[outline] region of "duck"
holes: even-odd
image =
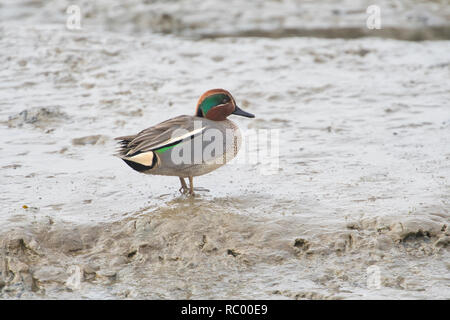
[[[194,189],[193,178],[209,173],[224,165],[236,156],[241,146],[242,138],[240,130],[236,124],[227,118],[231,115],[236,115],[254,119],[254,115],[241,109],[236,103],[230,92],[224,89],[211,89],[202,94],[197,103],[195,115],[181,115],[167,120],[143,130],[136,134],[114,138],[118,141],[118,149],[115,155],[121,159],[134,170],[140,173],[154,175],[174,176],[179,178],[181,185],[179,191],[184,194],[195,195],[194,190],[200,190],[200,188]],[[187,186],[185,178],[189,180],[189,187]]]

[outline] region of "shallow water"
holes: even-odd
[[[0,298],[169,298],[209,299],[232,298],[302,299],[391,298],[407,299],[424,298],[448,299],[450,295],[449,259],[450,95],[450,44],[449,40],[415,42],[375,38],[345,39],[237,37],[202,39],[202,28],[188,30],[200,37],[182,37],[183,31],[166,34],[143,32],[134,18],[141,2],[130,2],[128,14],[101,26],[110,7],[98,2],[94,5],[105,10],[85,20],[88,26],[79,31],[65,30],[60,11],[51,12],[51,6],[36,1],[40,14],[31,16],[27,7],[18,4],[2,12],[9,18],[0,25],[0,135],[0,169],[2,213],[0,217]],[[192,114],[201,92],[220,86],[232,92],[238,104],[256,115],[257,119],[232,118],[244,133],[249,130],[274,129],[280,130],[279,169],[275,174],[264,174],[264,164],[231,163],[209,174],[195,179],[196,185],[209,189],[192,198],[180,195],[178,178],[142,175],[129,169],[121,160],[113,157],[116,136],[130,134],[179,114]],[[380,272],[380,287],[369,287],[367,267],[376,266]],[[80,286],[71,285],[71,277],[80,275]],[[49,20],[41,23],[43,12],[48,12]],[[433,22],[448,14],[443,9]],[[185,15],[185,19],[198,19],[195,15]],[[18,23],[17,15],[29,23]]]

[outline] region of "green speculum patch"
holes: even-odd
[[[174,147],[176,145],[170,145],[172,146],[163,147],[159,149],[155,150],[155,152],[160,154],[163,153],[168,150]]]
[[[206,115],[209,110],[214,107],[218,105],[226,103],[229,101],[229,97],[227,95],[223,94],[214,94],[204,99],[202,103],[200,104],[200,108],[202,111],[203,115]]]
[[[182,140],[180,140],[175,142],[174,142],[163,147],[153,150],[155,152],[159,154],[163,153],[168,150],[172,148],[181,143]]]

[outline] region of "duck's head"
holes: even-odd
[[[229,115],[233,114],[251,118],[256,117],[252,114],[244,111],[237,106],[234,99],[231,94],[227,91],[223,89],[212,89],[204,93],[200,98],[197,105],[196,112],[196,116],[203,117],[211,120],[218,121],[222,121],[226,119]]]

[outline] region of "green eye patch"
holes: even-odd
[[[226,103],[230,101],[230,98],[225,94],[215,94],[208,97],[203,100],[199,107],[202,111],[205,116],[209,110],[214,107],[218,105]]]

